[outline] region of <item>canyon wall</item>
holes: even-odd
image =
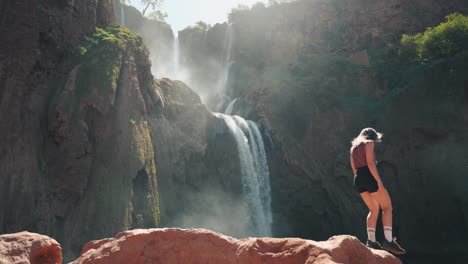
[[[467,172],[466,148],[468,143],[466,136],[468,109],[465,69],[466,54],[462,53],[446,59],[419,64],[407,61],[399,53],[402,33],[416,33],[442,22],[445,16],[454,12],[468,13],[466,1],[298,1],[267,7],[259,3],[252,8],[234,10],[230,16],[230,26],[234,32],[228,93],[232,99],[237,98],[233,113],[260,122],[269,132],[274,143],[269,150],[273,200],[274,234],[280,236],[303,236],[321,240],[335,233],[353,233],[365,240],[365,219],[367,209],[352,186],[352,173],[349,164],[350,141],[362,128],[370,126],[382,131],[385,135],[383,143],[377,146],[377,158],[383,179],[393,198],[395,226],[394,232],[408,249],[410,258],[426,255],[434,260],[441,256],[452,255],[457,262],[466,258],[464,237],[467,229],[466,217],[468,185],[463,175]],[[185,51],[195,55],[203,44],[197,42]],[[204,44],[219,47],[224,39],[220,39],[217,44]],[[202,34],[192,29],[191,34]],[[213,57],[219,53],[213,48]]]
[[[74,2],[3,1],[1,5],[1,31],[3,38],[0,49],[0,78],[2,133],[1,139],[2,149],[0,161],[1,190],[0,233],[28,230],[44,233],[57,238],[63,246],[65,260],[78,254],[82,245],[91,239],[104,237],[132,227],[153,227],[159,224],[159,205],[154,155],[147,117],[149,111],[154,111],[162,103],[151,75],[148,53],[140,37],[125,29],[110,25],[115,23],[113,0]]]

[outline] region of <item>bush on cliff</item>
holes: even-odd
[[[103,29],[97,27],[95,33],[91,36],[86,38],[84,44],[79,47],[79,59],[84,62],[85,69],[81,70],[85,73],[89,71],[98,72],[98,75],[102,77],[100,87],[110,87],[115,90],[119,69],[122,63],[122,57],[128,46],[133,46],[137,52],[143,52],[145,48],[142,39],[137,35],[126,28],[118,26],[110,26]]]
[[[403,35],[401,41],[403,47],[402,52],[404,55],[412,58],[416,57],[421,60],[428,59],[436,59],[450,56],[460,52],[468,50],[468,16],[457,13],[446,16],[446,21],[437,26],[432,28],[428,28],[425,32],[414,35]]]

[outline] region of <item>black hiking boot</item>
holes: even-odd
[[[395,238],[390,242],[389,242],[385,239],[382,245],[382,248],[387,251],[396,255],[401,255],[406,254],[406,252],[397,242],[396,238]]]
[[[382,249],[382,248],[379,242],[376,241],[374,242],[370,240],[367,240],[366,245],[366,246],[370,248],[379,250]]]

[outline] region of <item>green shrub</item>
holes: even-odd
[[[404,34],[401,39],[402,49],[402,53],[404,56],[417,58],[421,60],[428,59],[436,59],[450,56],[468,49],[468,16],[457,13],[446,16],[446,21],[437,26],[432,28],[428,28],[425,32],[414,35],[408,35]]]
[[[103,88],[107,87],[116,88],[118,76],[122,62],[122,58],[126,50],[130,46],[134,46],[136,53],[143,53],[145,50],[142,38],[124,27],[116,26],[110,26],[106,28],[96,28],[95,33],[91,36],[86,38],[82,46],[79,47],[79,60],[84,62],[80,76],[85,77],[90,73],[94,73],[95,76],[99,76],[100,81],[99,86]]]

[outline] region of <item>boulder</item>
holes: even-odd
[[[17,233],[11,234],[0,235],[0,264],[15,263],[48,264],[61,264],[63,260],[60,244],[55,240],[49,237],[42,235],[25,231]]]
[[[398,259],[385,251],[368,249],[357,238],[347,235],[334,236],[327,241],[319,242],[297,238],[253,238],[237,239],[203,229],[179,229],[169,228],[167,229],[138,229],[117,234],[114,238],[91,242],[85,245],[82,255],[72,264],[109,263],[203,263],[207,264],[214,263],[267,263],[272,264],[309,263],[401,263]]]

